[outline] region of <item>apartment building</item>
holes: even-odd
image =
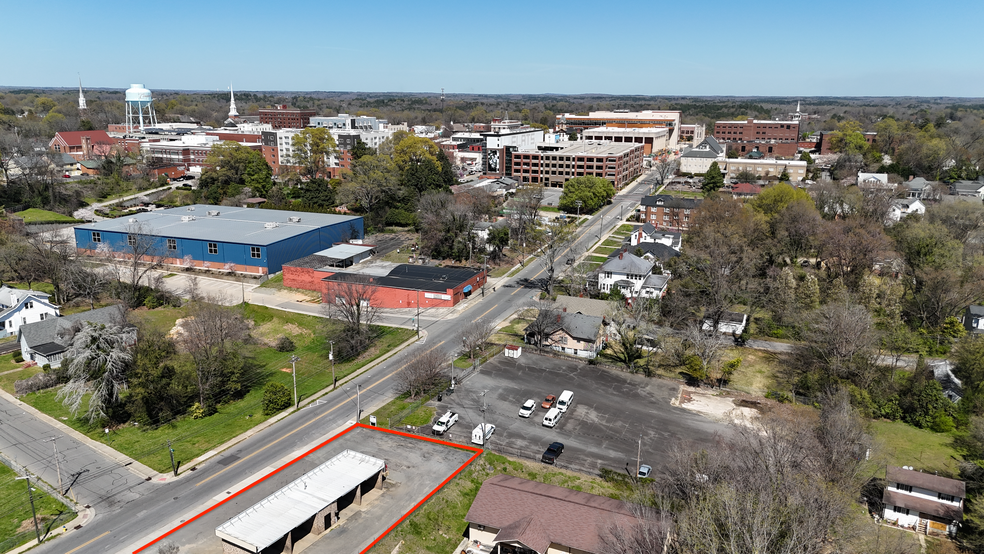
[[[703,200],[694,198],[684,198],[667,195],[645,196],[641,202],[641,212],[644,222],[648,222],[656,228],[680,232],[685,232],[689,230],[694,212]]]
[[[637,112],[630,112],[626,110],[606,111],[590,112],[586,115],[570,114],[560,114],[556,116],[556,129],[580,133],[588,129],[600,127],[635,128],[664,128],[668,130],[667,140],[669,149],[677,149],[682,112],[678,111],[657,111],[649,110]]]
[[[542,144],[535,150],[516,151],[512,153],[510,174],[513,178],[522,182],[543,184],[547,186],[561,187],[571,178],[585,176],[601,177],[610,181],[617,190],[639,175],[643,172],[644,144],[583,141],[573,141],[548,145]]]
[[[316,115],[316,110],[306,109],[291,108],[284,104],[274,106],[274,108],[265,108],[259,110],[260,124],[269,124],[275,129],[293,128],[298,129],[306,127],[310,124],[310,119]]]
[[[745,155],[757,151],[767,157],[791,157],[796,155],[798,149],[799,121],[757,120],[749,118],[744,121],[719,121],[715,123],[713,136],[729,150],[733,151],[740,155]]]

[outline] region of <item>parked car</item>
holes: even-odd
[[[536,402],[534,399],[529,399],[522,405],[519,411],[519,416],[525,418],[529,418],[533,414],[535,410]]]
[[[63,174],[62,178],[69,179],[71,178],[71,175],[69,174]]]
[[[541,462],[549,464],[554,464],[556,460],[563,451],[564,449],[564,444],[559,442],[554,442],[549,445],[541,457]]]
[[[640,466],[637,477],[640,478],[648,478],[652,471],[652,466],[645,464]]]
[[[442,435],[446,432],[457,422],[459,416],[456,412],[448,411],[433,425],[432,430],[435,435]]]
[[[556,401],[556,396],[551,394],[546,396],[544,401],[540,404],[543,409],[549,409],[553,407]]]

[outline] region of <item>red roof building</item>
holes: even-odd
[[[80,161],[104,157],[110,155],[114,146],[118,146],[125,150],[129,147],[125,139],[116,139],[109,136],[106,131],[94,130],[88,131],[58,132],[49,143],[49,149],[72,156],[76,161]]]

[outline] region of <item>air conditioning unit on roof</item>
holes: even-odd
[[[129,224],[130,223],[137,223],[138,220],[136,218],[132,218],[132,217],[128,219]]]
[[[288,217],[288,222],[291,223],[299,223],[301,222],[301,218],[296,216],[290,216],[292,217]]]
[[[186,208],[188,212],[189,211],[195,211],[195,207],[194,206],[190,206]]]
[[[196,217],[192,215],[188,215],[186,216],[182,216],[181,220],[184,222],[187,222],[196,220]]]
[[[211,210],[207,212],[207,215],[213,217],[218,216],[220,215],[220,211],[215,210]]]
[[[268,222],[264,224],[264,228],[270,229],[279,227],[281,225],[277,222]]]

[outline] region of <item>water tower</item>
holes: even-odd
[[[133,131],[137,126],[141,130],[145,130],[145,113],[146,115],[146,123],[152,126],[157,126],[156,116],[152,104],[152,93],[141,84],[132,84],[130,88],[126,90],[125,94],[126,116],[126,125],[128,131]]]

